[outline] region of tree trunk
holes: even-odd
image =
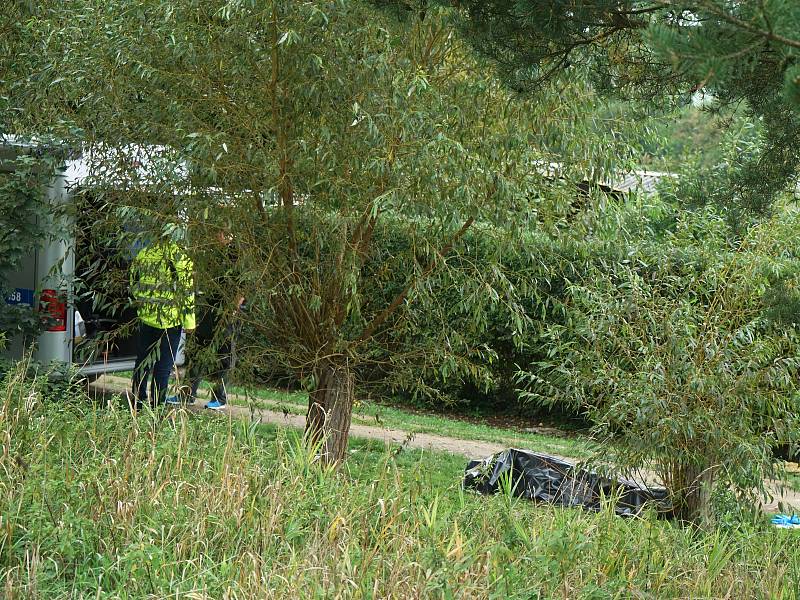
[[[310,393],[305,434],[309,443],[319,447],[319,455],[323,465],[338,465],[346,456],[354,395],[354,377],[347,362],[342,364],[326,359],[315,367],[314,371],[317,389]]]
[[[681,464],[670,467],[668,487],[672,494],[675,516],[680,520],[700,526],[708,525],[711,521],[711,496],[716,469],[694,465]]]

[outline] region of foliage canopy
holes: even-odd
[[[589,73],[596,89],[625,97],[642,98],[660,103],[687,102],[695,92],[710,95],[718,110],[732,110],[741,106],[750,121],[761,126],[758,143],[744,148],[731,167],[703,173],[702,179],[684,187],[684,200],[713,201],[729,210],[767,210],[780,192],[795,180],[800,155],[796,141],[800,131],[797,51],[800,47],[800,18],[794,3],[781,0],[765,2],[733,2],[726,0],[636,0],[573,0],[568,2],[527,0],[460,0],[455,3],[465,38],[490,61],[512,89],[521,92],[538,89],[541,82],[571,70]],[[398,0],[396,5],[417,11],[426,4],[408,0]]]
[[[485,264],[464,263],[468,278],[439,277],[462,248],[459,240],[475,222],[509,225],[496,243],[512,245],[516,224],[535,225],[551,203],[570,203],[575,193],[568,180],[549,184],[554,191],[542,199],[551,150],[557,150],[571,172],[592,171],[598,176],[632,160],[634,153],[622,136],[598,137],[590,108],[596,98],[584,82],[547,89],[535,100],[515,100],[492,77],[482,72],[452,29],[449,10],[433,10],[401,24],[357,0],[330,3],[157,0],[136,3],[74,0],[42,4],[17,26],[17,59],[3,88],[15,107],[8,123],[22,132],[46,131],[79,142],[92,154],[98,230],[106,230],[103,257],[126,247],[131,215],[157,215],[155,230],[181,213],[200,272],[204,271],[204,252],[220,227],[234,232],[239,275],[221,285],[229,298],[242,293],[249,301],[248,323],[257,334],[248,354],[252,363],[270,358],[288,368],[313,391],[309,415],[311,432],[347,433],[356,364],[387,356],[411,376],[411,365],[435,361],[454,374],[472,369],[469,357],[480,351],[453,334],[439,299],[447,293],[461,296],[473,330],[485,327],[487,306],[503,302],[511,308],[511,328],[525,325],[516,290],[499,267],[500,250]],[[405,280],[385,306],[367,305],[364,279],[376,276],[398,257],[375,255],[372,242],[375,229],[384,218],[399,218],[410,241],[401,260]],[[386,333],[421,318],[440,323],[434,339],[407,355],[375,351],[391,339]],[[143,152],[148,163],[177,154],[187,168],[164,169],[154,181],[135,181],[130,148]],[[342,436],[335,436],[327,455],[342,457]],[[125,189],[107,190],[105,181],[126,181]]]

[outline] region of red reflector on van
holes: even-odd
[[[40,313],[47,323],[45,330],[51,332],[61,332],[66,331],[66,300],[53,289],[45,289],[41,291],[40,300]]]

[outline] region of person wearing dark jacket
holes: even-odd
[[[204,378],[213,382],[212,396],[205,408],[222,411],[227,405],[227,379],[235,360],[235,346],[234,321],[245,299],[237,295],[233,298],[226,297],[224,291],[235,288],[233,271],[237,260],[235,254],[230,249],[231,237],[222,230],[215,237],[216,243],[210,252],[207,268],[218,275],[208,284],[209,291],[198,294],[198,323],[192,339],[187,341],[187,378],[183,388],[185,395],[181,398],[174,396],[167,399],[167,403],[176,405],[182,402],[192,404],[196,401],[199,388]]]

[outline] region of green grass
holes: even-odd
[[[789,488],[796,491],[800,491],[800,474],[797,473],[787,472],[784,477],[783,482]]]
[[[482,497],[460,490],[464,458],[397,448],[387,451],[382,443],[353,440],[348,460],[339,472],[320,469],[293,431],[177,412],[134,416],[111,407],[93,407],[75,391],[51,397],[17,377],[0,388],[0,596],[7,598],[526,598],[797,598],[800,566],[795,533],[756,525],[702,533],[653,518],[623,520],[607,510],[598,514],[534,504],[506,496]]]

